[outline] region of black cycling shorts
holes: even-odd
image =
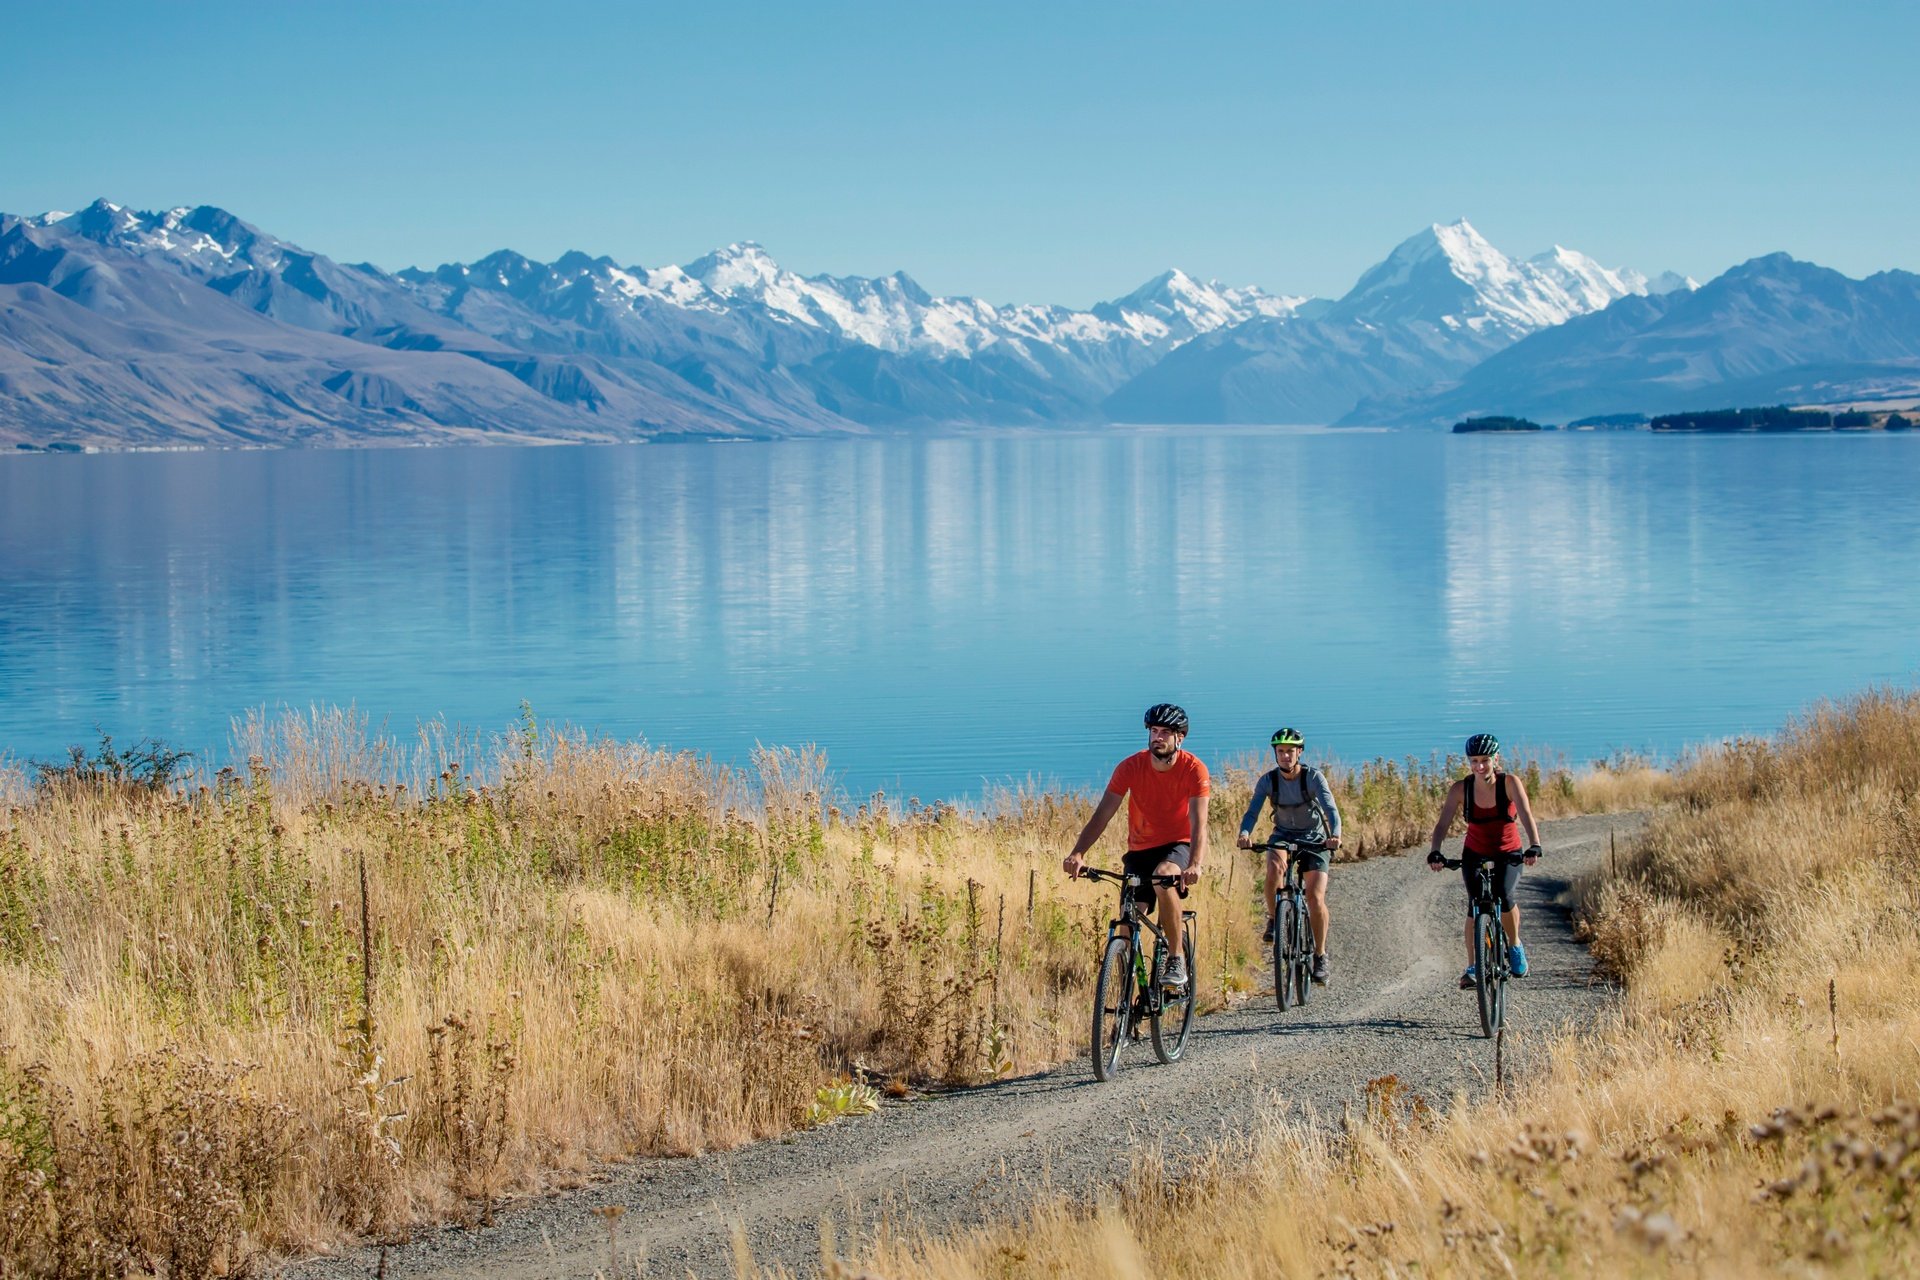
[[[1327,872],[1333,856],[1323,845],[1326,835],[1321,829],[1306,833],[1292,833],[1276,831],[1271,838],[1300,844],[1306,847],[1288,855],[1291,860],[1298,863],[1303,874],[1316,871]],[[1285,852],[1281,850],[1269,850],[1269,857],[1276,857]]]
[[[1162,863],[1171,862],[1183,871],[1189,867],[1191,859],[1191,845],[1186,841],[1127,853],[1123,856],[1122,868],[1125,873],[1142,876],[1142,883],[1131,890],[1135,899],[1144,903],[1150,909],[1155,905],[1157,890],[1149,879]]]
[[[1522,854],[1515,853],[1510,856],[1498,856],[1491,860],[1495,865],[1494,882],[1499,894],[1499,909],[1503,914],[1514,907],[1513,896],[1523,867]],[[1469,855],[1464,856],[1461,870],[1468,895],[1468,915],[1473,913],[1473,899],[1478,889],[1478,869],[1481,864],[1490,860]]]

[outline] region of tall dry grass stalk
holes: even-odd
[[[965,1082],[1049,1065],[1080,1050],[1095,946],[1111,909],[1105,893],[1062,879],[1057,862],[1090,812],[1090,797],[1028,791],[999,794],[980,807],[833,803],[825,761],[815,753],[765,749],[742,771],[690,756],[522,725],[488,742],[429,724],[411,744],[378,737],[352,712],[324,711],[239,722],[234,756],[251,762],[172,790],[96,769],[0,777],[0,1274],[115,1275],[164,1262],[171,1274],[240,1273],[274,1251],[397,1231],[422,1219],[485,1218],[500,1196],[578,1180],[596,1160],[729,1146],[867,1105],[853,1083]],[[1378,764],[1332,772],[1349,812],[1350,850],[1369,854],[1423,835],[1446,767]],[[1230,877],[1222,851],[1198,896],[1211,955],[1204,990],[1211,1001],[1248,985],[1257,916],[1252,862]],[[1544,811],[1581,807],[1589,791],[1623,785],[1615,773],[1540,776]],[[1213,806],[1215,849],[1227,851],[1254,773],[1226,769]],[[1117,827],[1099,856],[1117,861]]]
[[[1920,693],[1879,690],[1807,713],[1770,741],[1745,741],[1698,753],[1672,782],[1674,805],[1657,815],[1644,839],[1586,888],[1584,911],[1598,957],[1627,981],[1625,1000],[1597,1035],[1555,1045],[1545,1071],[1492,1100],[1433,1108],[1405,1098],[1392,1077],[1369,1084],[1350,1130],[1342,1135],[1277,1124],[1242,1151],[1223,1151],[1172,1189],[1143,1173],[1113,1205],[1091,1212],[1062,1201],[1042,1207],[1029,1222],[943,1240],[890,1244],[863,1265],[890,1280],[1106,1277],[1121,1271],[1202,1277],[1579,1275],[1920,1275],[1920,785]]]

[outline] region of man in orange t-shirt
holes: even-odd
[[[1092,848],[1124,801],[1128,804],[1128,850],[1123,859],[1123,871],[1142,876],[1180,876],[1185,887],[1198,879],[1206,853],[1206,814],[1210,783],[1207,768],[1198,758],[1179,749],[1190,727],[1186,713],[1176,705],[1161,703],[1145,712],[1148,748],[1123,760],[1115,769],[1105,793],[1062,865],[1068,876],[1077,878],[1085,866],[1085,853]],[[1177,889],[1154,886],[1149,881],[1134,889],[1140,900],[1157,906],[1170,951],[1165,978],[1167,987],[1185,987],[1188,976]]]

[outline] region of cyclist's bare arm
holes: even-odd
[[[1465,783],[1456,780],[1450,788],[1444,800],[1439,817],[1430,838],[1430,849],[1435,850],[1439,849],[1452,825],[1464,797]]]
[[[1191,885],[1201,873],[1207,850],[1207,813],[1208,801],[1206,796],[1196,796],[1189,799],[1190,827],[1193,835],[1189,865],[1184,875],[1185,882]]]
[[[1530,801],[1524,785],[1518,777],[1508,774],[1508,785],[1513,797],[1516,808],[1518,821],[1526,834],[1529,848],[1537,849],[1541,844],[1537,825],[1531,810]]]
[[[1063,861],[1063,870],[1071,877],[1078,877],[1081,868],[1084,864],[1084,855],[1098,840],[1125,800],[1124,794],[1106,791],[1077,839],[1071,851]]]

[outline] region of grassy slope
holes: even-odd
[[[1742,742],[1701,755],[1679,776],[1677,799],[1612,877],[1587,887],[1585,910],[1598,956],[1627,980],[1625,1006],[1599,1036],[1558,1046],[1549,1075],[1519,1082],[1506,1096],[1436,1114],[1399,1095],[1392,1080],[1374,1082],[1356,1103],[1365,1118],[1343,1139],[1277,1129],[1177,1187],[1160,1186],[1146,1170],[1122,1198],[1091,1213],[1054,1204],[1021,1226],[939,1242],[890,1246],[869,1265],[894,1280],[957,1280],[961,1277],[1652,1275],[1884,1275],[1920,1273],[1920,1105],[1920,813],[1920,694],[1878,692],[1807,714],[1771,742]]]

